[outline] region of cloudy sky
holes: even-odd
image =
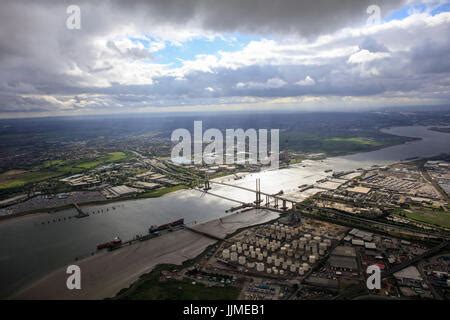
[[[272,109],[325,110],[351,110],[383,106],[432,105],[447,105],[450,99],[450,1],[380,0],[306,1],[296,0],[197,0],[65,1],[42,1],[2,0],[0,4],[0,117],[106,114],[111,113]],[[67,29],[68,5],[77,5],[80,9],[80,29]]]

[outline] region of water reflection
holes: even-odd
[[[124,239],[129,239],[138,234],[146,233],[150,225],[165,223],[183,217],[187,223],[207,221],[225,215],[225,210],[237,204],[209,195],[204,195],[194,190],[183,190],[160,198],[135,200],[85,208],[89,212],[99,212],[82,219],[68,219],[76,214],[75,210],[66,210],[53,214],[31,215],[0,223],[0,295],[5,296],[14,290],[49,271],[74,261],[75,257],[88,255],[95,251],[96,244],[109,240],[117,235]],[[275,193],[281,190],[285,192],[296,190],[299,185],[310,184],[330,175],[324,170],[345,171],[375,165],[383,165],[399,161],[406,158],[431,156],[450,151],[450,139],[447,133],[429,131],[424,126],[385,128],[384,133],[423,138],[422,140],[365,153],[316,161],[306,161],[287,169],[265,171],[244,176],[240,181],[229,178],[228,182],[249,188],[255,188],[255,178],[261,178],[261,190],[268,193]],[[254,201],[254,194],[230,187],[214,185],[212,192],[246,202]],[[56,216],[61,221],[52,223]]]

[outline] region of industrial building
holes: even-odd
[[[336,270],[349,271],[353,271],[358,270],[358,266],[356,258],[356,252],[354,248],[349,246],[337,246],[332,252],[328,261],[329,265]]]

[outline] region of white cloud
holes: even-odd
[[[370,62],[375,60],[382,59],[386,58],[390,56],[390,54],[385,52],[371,52],[367,50],[364,49],[357,52],[353,54],[348,58],[347,62],[353,64],[357,64]]]
[[[287,82],[279,78],[271,78],[264,82],[250,82],[242,83],[244,82],[239,82],[236,84],[236,88],[241,89],[245,89],[243,88],[250,89],[277,89],[283,87],[287,84]]]
[[[306,78],[295,83],[298,85],[301,86],[311,86],[315,84],[316,82],[313,78],[308,75],[308,76],[304,77]]]

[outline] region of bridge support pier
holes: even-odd
[[[204,190],[206,191],[211,189],[209,179],[209,177],[207,173],[205,173],[205,181]]]

